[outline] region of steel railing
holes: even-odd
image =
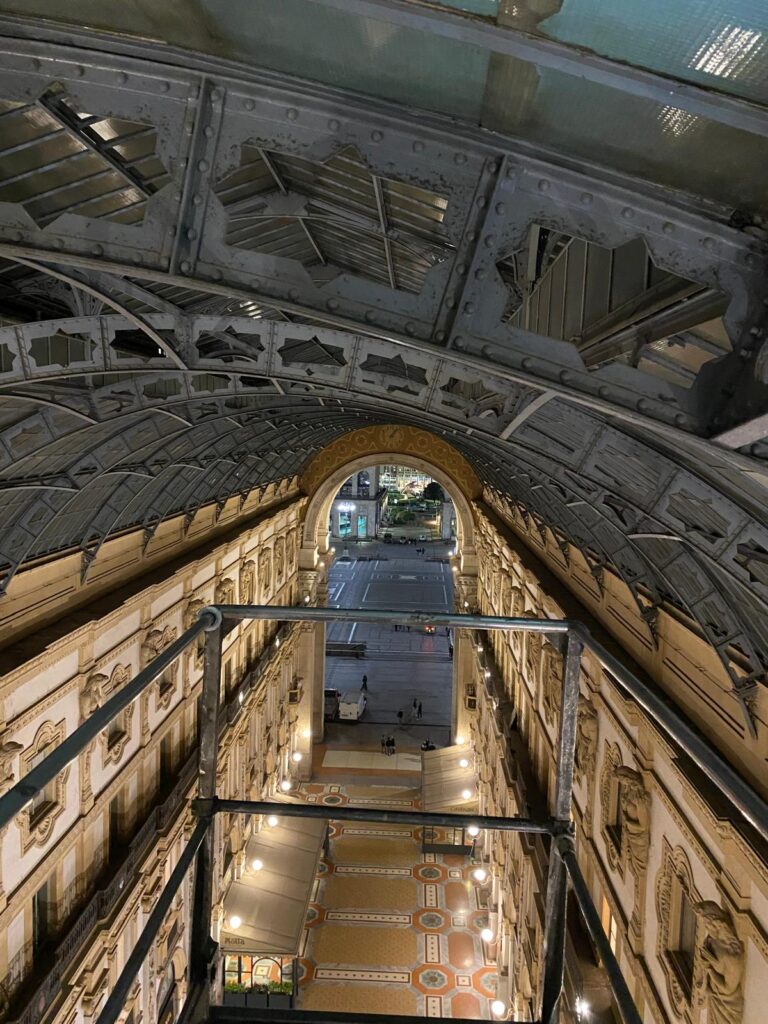
[[[332,818],[343,820],[402,822],[460,828],[476,825],[482,828],[550,836],[544,919],[544,975],[539,1000],[541,1024],[555,1024],[563,987],[568,879],[590,935],[604,965],[623,1024],[642,1023],[576,859],[571,811],[581,656],[586,647],[613,679],[702,770],[764,839],[768,839],[768,804],[676,710],[597,642],[581,623],[565,620],[510,618],[476,615],[406,613],[386,610],[224,605],[203,608],[197,621],[0,799],[0,829],[7,824],[127,706],[202,634],[206,634],[198,759],[198,798],[192,803],[198,822],[98,1018],[98,1024],[114,1024],[188,869],[195,867],[190,956],[190,992],[180,1018],[187,1019],[190,1006],[207,1011],[211,985],[209,968],[216,949],[210,935],[213,883],[213,820],[218,812],[257,815],[279,812],[282,816],[329,817],[329,808],[279,802],[220,799],[216,793],[216,766],[219,734],[220,696],[222,637],[239,621],[251,619],[315,622],[345,621],[545,633],[565,656],[558,731],[556,786],[550,814],[541,818],[511,817],[333,807]]]

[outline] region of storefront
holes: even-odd
[[[300,954],[307,912],[316,880],[318,864],[326,844],[327,822],[323,820],[269,816],[261,831],[247,842],[242,874],[231,882],[224,897],[224,919],[220,936],[220,945],[224,958],[225,1001],[231,1005],[286,1007],[293,1005],[297,983],[297,958]]]

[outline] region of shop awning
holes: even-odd
[[[298,954],[307,912],[327,829],[327,821],[280,817],[275,828],[266,826],[247,842],[245,865],[242,876],[231,883],[224,897],[225,915],[220,937],[221,951],[233,954],[271,954],[287,956]],[[241,919],[236,929],[230,926],[234,917]],[[254,861],[260,861],[263,866],[254,871]]]
[[[422,809],[426,811],[443,812],[475,810],[478,798],[473,756],[470,749],[465,745],[456,745],[422,753]]]

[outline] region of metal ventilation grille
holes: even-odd
[[[73,213],[94,218],[104,218],[126,224],[140,224],[143,219],[147,200],[171,179],[156,153],[156,129],[151,125],[100,116],[78,110],[60,86],[54,86],[32,103],[24,104],[0,101],[0,202],[20,203],[39,226],[46,226],[63,214]]]

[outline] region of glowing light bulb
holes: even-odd
[[[480,831],[479,827],[475,825],[472,825],[468,827],[467,831],[470,837],[475,838],[479,835]]]
[[[484,675],[486,679],[490,678],[491,674],[490,670],[486,669],[484,672]]]
[[[302,731],[302,736],[306,739],[311,739],[312,735],[312,733],[311,728],[307,727]]]
[[[469,788],[462,790],[461,795],[463,800],[470,800],[472,796],[472,792]]]
[[[506,1014],[506,1004],[502,1000],[496,999],[491,1002],[491,1011],[494,1017],[500,1018]]]
[[[487,871],[483,868],[476,868],[472,873],[473,878],[479,882],[484,882],[487,878]]]
[[[261,871],[264,865],[262,860],[258,858],[254,858],[251,864],[252,870],[256,872]]]
[[[280,788],[282,792],[287,792],[291,790],[292,785],[291,780],[285,779],[280,782]]]
[[[310,597],[309,595],[305,595],[304,600],[304,601],[307,605],[310,601]]]
[[[575,1002],[575,1010],[578,1020],[580,1021],[588,1015],[590,1009],[590,1005],[587,1001],[580,997],[578,997]]]
[[[232,915],[229,920],[229,926],[232,930],[236,930],[240,927],[242,923],[242,919],[237,915]]]
[[[292,759],[294,763],[298,763],[302,761],[303,757],[302,753],[298,751],[294,751],[292,755]]]
[[[494,937],[494,933],[492,929],[488,927],[481,929],[481,938],[484,942],[489,943],[493,941]]]
[[[466,608],[470,607],[469,606],[469,602],[465,600],[462,605]]]
[[[466,741],[465,737],[461,735],[458,735],[455,740],[456,745],[463,745]]]
[[[466,758],[462,758],[459,762],[459,766],[464,769],[468,768],[469,766],[469,762]]]
[[[277,637],[275,639],[275,644],[274,644],[276,648],[279,648],[280,644],[280,639],[281,638]]]
[[[245,697],[243,692],[238,693],[238,701],[241,706],[244,702]]]
[[[278,817],[274,815],[270,815],[267,819],[267,825],[272,828],[276,827],[278,825],[279,821]]]

